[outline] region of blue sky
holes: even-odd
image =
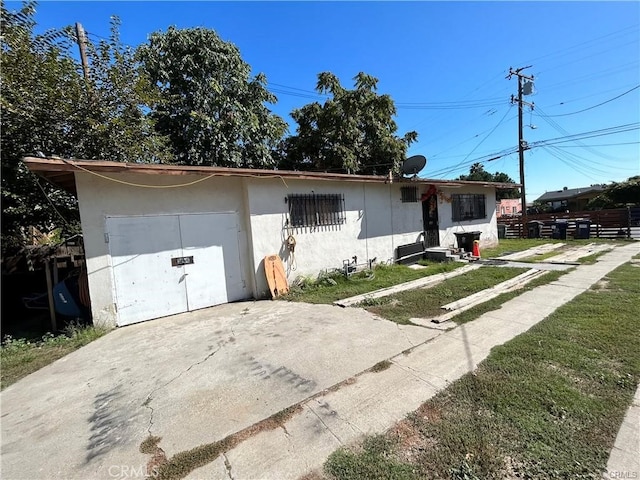
[[[517,106],[510,103],[511,95],[517,93],[517,79],[506,80],[509,69],[533,65],[523,72],[535,76],[535,93],[525,99],[536,104],[533,112],[524,108],[525,139],[529,143],[592,132],[591,137],[533,148],[525,153],[527,198],[529,202],[548,191],[623,180],[640,172],[640,2],[209,2],[45,1],[37,5],[38,30],[81,22],[92,40],[108,36],[110,15],[120,16],[122,42],[133,47],[145,42],[149,33],[174,25],[179,28],[201,26],[213,29],[225,40],[235,43],[255,73],[264,72],[279,102],[271,109],[291,123],[290,110],[324,98],[313,92],[319,71],[332,71],[349,87],[353,77],[362,70],[379,78],[378,92],[392,95],[398,108],[398,134],[415,129],[420,137],[408,153],[425,155],[429,161],[420,176],[431,178],[453,178],[468,172],[471,162],[501,156],[484,164],[487,171],[502,171],[519,181],[518,154],[499,156],[518,147]],[[20,6],[15,2],[6,2],[9,8]]]

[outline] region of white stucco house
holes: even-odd
[[[30,170],[77,196],[83,232],[89,288],[94,323],[119,326],[243,299],[267,297],[268,291],[263,264],[264,256],[276,254],[282,258],[289,281],[300,275],[314,276],[324,269],[342,268],[344,261],[357,257],[357,262],[396,260],[398,246],[420,242],[428,246],[456,246],[456,231],[480,231],[481,246],[497,244],[496,188],[514,188],[513,184],[417,179],[392,179],[386,177],[286,171],[197,167],[29,157],[23,160]],[[294,252],[290,252],[291,237],[295,242]]]

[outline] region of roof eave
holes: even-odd
[[[23,161],[29,169],[55,185],[76,194],[74,172],[83,171],[90,173],[119,173],[173,175],[199,175],[272,178],[306,180],[338,181],[376,183],[390,183],[388,176],[342,174],[335,173],[256,169],[217,167],[206,167],[156,164],[130,163],[94,160],[72,160],[56,158],[24,157]],[[413,184],[434,184],[452,187],[459,187],[469,185],[501,189],[519,188],[519,184],[491,182],[457,181],[422,178],[417,177],[412,179],[400,178],[394,178],[391,182]]]

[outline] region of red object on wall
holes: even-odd
[[[423,202],[433,195],[435,195],[437,192],[437,188],[433,185],[429,185],[429,186],[426,192],[422,194],[421,199],[422,203]]]

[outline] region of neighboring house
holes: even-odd
[[[424,241],[427,246],[455,246],[455,232],[481,231],[481,245],[494,245],[498,242],[495,206],[495,188],[514,188],[513,184],[415,179],[392,179],[386,177],[269,170],[258,170],[35,158],[24,158],[25,164],[34,172],[77,196],[83,233],[93,318],[96,324],[123,325],[243,299],[267,297],[268,292],[263,261],[265,256],[276,254],[283,260],[289,281],[300,275],[315,276],[323,270],[343,267],[343,261],[395,261],[398,246]]]
[[[516,216],[521,214],[521,199],[503,199],[496,202],[496,206],[497,218],[506,217]]]
[[[553,212],[567,211],[572,212],[585,210],[587,203],[601,193],[605,187],[604,185],[591,185],[593,186],[570,189],[566,187],[562,190],[557,191],[547,192],[539,197],[536,202],[549,205]]]

